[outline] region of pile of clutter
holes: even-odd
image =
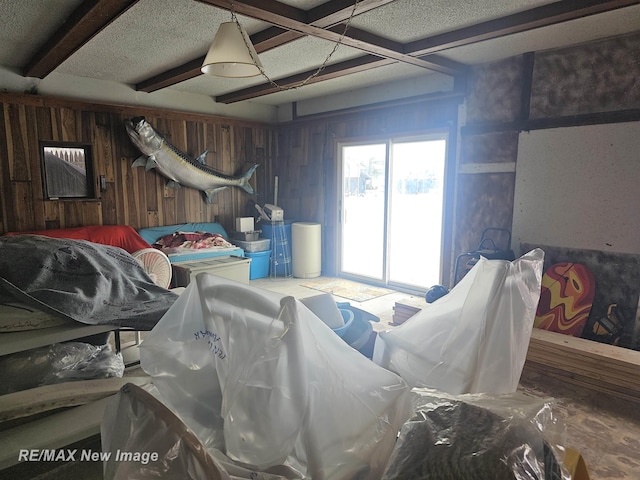
[[[146,464],[107,461],[104,478],[184,478],[309,479],[460,480],[469,478],[526,480],[569,479],[571,475],[562,463],[564,432],[550,401],[520,396],[516,391],[524,362],[540,289],[544,252],[535,250],[512,262],[482,259],[450,292],[395,329],[375,335],[365,328],[350,339],[344,339],[345,325],[370,323],[365,312],[323,297],[300,300],[204,274],[189,286],[141,345],[141,365],[153,379],[154,388],[147,391],[127,385],[109,407],[103,423],[102,442],[104,451],[155,451],[160,460]]]

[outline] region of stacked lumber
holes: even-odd
[[[640,352],[611,345],[534,328],[531,337],[525,367],[541,373],[584,388],[632,401],[640,401]]]
[[[525,364],[525,368],[563,381],[580,387],[636,402],[640,402],[640,352],[611,345],[534,328],[531,336]],[[412,298],[397,301],[394,306],[393,325],[400,325],[428,305],[422,299]]]
[[[400,325],[417,313],[425,306],[427,305],[424,299],[425,298],[412,297],[405,299],[396,301],[393,308],[392,325]]]

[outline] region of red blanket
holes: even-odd
[[[137,232],[133,227],[125,225],[97,225],[72,228],[55,229],[24,232],[12,232],[5,234],[11,236],[25,234],[32,234],[41,235],[54,238],[66,238],[71,239],[84,240],[105,245],[109,245],[121,248],[131,254],[138,250],[151,247]]]

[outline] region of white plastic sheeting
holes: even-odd
[[[513,262],[481,259],[452,291],[400,326],[380,334],[374,358],[384,369],[349,346],[305,306],[295,299],[207,274],[199,274],[144,340],[140,348],[142,367],[152,376],[159,400],[184,424],[170,440],[157,447],[165,453],[157,464],[143,468],[140,478],[151,478],[159,472],[184,470],[185,478],[198,478],[200,468],[216,468],[223,478],[302,479],[381,479],[394,448],[398,432],[409,417],[409,385],[429,387],[454,394],[483,392],[496,395],[515,392],[524,363],[540,291],[544,253],[536,249]],[[103,432],[107,449],[146,449],[173,419],[157,407],[148,414],[125,403],[121,410],[112,409],[105,417]],[[180,431],[191,431],[208,455],[180,443]],[[109,478],[122,478],[119,466]],[[122,428],[109,427],[119,417]],[[150,420],[160,428],[145,428]],[[134,416],[141,424],[135,427]]]
[[[163,402],[191,429],[206,448],[223,452],[234,461],[263,470],[276,465],[284,465],[298,472],[305,478],[338,480],[343,479],[380,479],[394,445],[398,431],[409,414],[408,387],[400,377],[378,366],[350,347],[301,303],[294,299],[207,274],[201,274],[187,288],[158,324],[146,337],[140,347],[142,367],[150,374]]]
[[[430,305],[398,327],[380,334],[375,347],[373,360],[381,366],[397,373],[412,387],[428,387],[453,394],[474,393],[507,394],[516,391],[525,361],[540,293],[544,254],[542,250],[536,249],[513,261],[480,259],[461,281],[446,295]]]
[[[103,476],[105,480],[127,480],[131,479],[146,480],[163,478],[172,479],[178,478],[184,479],[231,480],[222,463],[208,453],[197,438],[178,417],[150,393],[133,384],[126,384],[108,404],[104,416],[110,420],[103,423],[101,430],[104,469]]]

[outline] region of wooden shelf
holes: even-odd
[[[7,468],[18,463],[19,451],[25,449],[56,449],[64,447],[78,441],[100,433],[100,427],[105,408],[111,397],[106,397],[96,401],[39,419],[3,432],[0,436],[0,470]]]
[[[18,463],[20,449],[39,448],[60,448],[85,438],[98,434],[107,398],[101,398],[114,393],[127,379],[112,379],[51,385],[13,393],[2,396],[0,403],[3,413],[12,418],[31,413],[30,409],[35,413],[69,405],[82,405],[64,411],[31,421],[0,433],[0,470]],[[72,321],[56,326],[24,331],[0,333],[0,356],[8,355],[54,344],[112,331],[117,331],[117,327],[110,325],[89,325]],[[85,403],[95,398],[100,399],[90,403]]]
[[[0,356],[7,355],[40,347],[102,333],[116,330],[118,327],[107,325],[88,325],[77,322],[74,324],[67,324],[41,329],[16,332],[4,333],[0,333]]]

